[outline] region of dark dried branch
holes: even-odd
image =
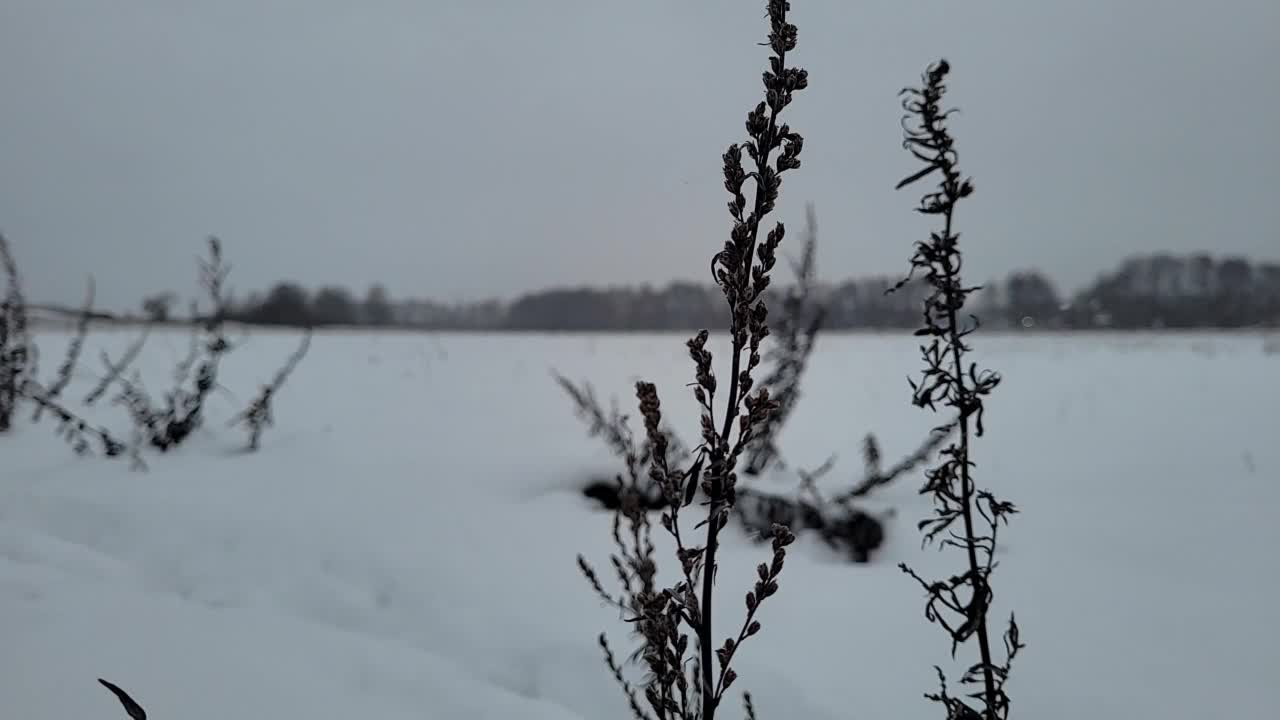
[[[95,285],[91,275],[87,285],[86,297],[77,321],[74,335],[68,345],[63,362],[59,367],[55,379],[45,390],[44,395],[51,400],[56,400],[69,384],[83,349],[93,315],[93,307],[95,292]],[[36,423],[40,420],[44,407],[38,403],[31,419]]]
[[[223,287],[230,268],[223,260],[221,243],[215,236],[208,239],[209,258],[199,260],[200,282],[209,298],[213,310],[203,318],[199,341],[200,359],[190,387],[186,384],[187,373],[181,365],[175,374],[179,384],[167,395],[164,408],[155,408],[137,383],[119,381],[123,388],[116,401],[128,407],[136,425],[144,434],[151,446],[164,452],[182,443],[202,425],[204,406],[208,397],[217,386],[218,369],[222,357],[233,349],[224,332],[225,305],[223,295]]]
[[[904,474],[911,472],[925,462],[954,434],[958,427],[958,423],[952,422],[933,429],[917,449],[886,470],[881,467],[879,446],[874,436],[869,434],[864,441],[864,478],[851,489],[835,497],[834,502],[843,504],[867,495],[877,488],[885,486]]]
[[[58,422],[57,428],[60,435],[71,444],[77,454],[87,454],[92,446],[91,438],[97,441],[104,456],[116,457],[126,449],[124,444],[115,439],[105,428],[93,425],[52,398],[34,382],[28,380],[20,390],[20,396],[34,403],[55,417]]]
[[[766,358],[773,368],[761,383],[778,405],[777,410],[768,416],[757,430],[755,439],[749,447],[745,472],[750,475],[761,474],[772,462],[781,460],[776,440],[800,397],[800,384],[826,313],[825,309],[815,301],[817,223],[814,209],[811,203],[806,209],[806,224],[800,261],[792,264],[796,282],[783,298],[781,316],[773,326],[774,343]]]
[[[625,461],[629,478],[635,481],[646,475],[653,450],[647,439],[637,447],[629,424],[629,416],[620,411],[615,401],[607,412],[589,382],[575,383],[559,373],[552,372],[556,382],[573,401],[575,414],[587,424],[589,437],[600,437],[614,454]],[[685,464],[690,453],[669,427],[663,427],[663,434],[666,440],[668,464]],[[646,487],[644,491],[650,497],[657,498],[658,492],[651,487]],[[649,506],[654,510],[662,504],[656,499]]]
[[[747,597],[747,616],[741,629],[716,649],[712,610],[719,536],[737,499],[737,463],[778,405],[766,387],[752,393],[762,342],[770,332],[764,296],[785,230],[779,222],[761,238],[760,227],[777,202],[782,174],[798,167],[803,138],[777,121],[794,93],[807,87],[807,72],[786,66],[786,54],[795,48],[797,31],[786,19],[787,0],[768,0],[770,67],[764,74],[765,98],[746,118],[747,140],[730,146],[723,156],[724,184],[730,195],[729,210],[733,223],[729,239],[711,261],[712,274],[727,301],[732,348],[729,380],[722,421],[717,423],[716,393],[719,386],[706,345],[710,333],[704,330],[686,344],[695,366],[695,396],[701,408],[701,440],[687,469],[670,461],[670,437],[662,428],[661,406],[655,386],[641,381],[635,386],[648,442],[644,462],[627,432],[611,431],[611,418],[589,408],[599,404],[567,382],[560,382],[592,424],[627,462],[629,482],[620,480],[619,493],[632,489],[615,518],[614,539],[620,550],[612,558],[641,641],[639,652],[650,672],[643,696],[654,719],[712,720],[724,694],[738,676],[730,664],[740,644],[761,629],[755,617],[761,602],[775,593],[787,546],[794,537],[786,527],[773,527],[774,557],[771,564],[761,565],[759,583]],[[642,468],[667,505],[660,522],[674,540],[682,578],[673,586],[657,590],[653,580],[654,564],[639,480]],[[692,505],[700,490],[707,515],[695,528],[706,528],[703,546],[692,546],[682,528],[681,510]],[[582,570],[598,594],[611,599],[588,564],[580,560]],[[687,656],[691,636],[697,644],[696,659]],[[754,187],[750,211],[744,190],[749,183]],[[623,518],[632,530],[629,536],[618,531]],[[643,717],[632,694],[628,693],[635,715]],[[745,154],[753,167],[749,172],[742,162]],[[686,666],[696,666],[691,677]]]
[[[7,239],[0,232],[0,262],[5,276],[7,288],[0,305],[0,433],[10,429],[22,388],[34,373],[35,351],[28,332],[28,306],[22,288],[21,276]]]
[[[104,375],[83,399],[85,405],[92,406],[109,391],[110,386],[121,378],[124,373],[139,355],[149,335],[152,325],[148,323],[139,336],[126,350],[118,362],[112,361],[105,351],[101,351],[100,358],[106,370]]]
[[[146,720],[147,715],[145,710],[131,697],[122,689],[116,685],[103,679],[98,679],[98,682],[112,692],[124,708],[132,720]]]
[[[269,383],[263,386],[259,394],[245,410],[235,416],[228,423],[228,427],[243,423],[247,427],[249,434],[249,451],[255,451],[259,448],[260,438],[264,429],[274,423],[272,401],[275,396],[306,353],[309,347],[312,335],[312,328],[307,328],[299,345]]]
[[[941,109],[949,65],[944,59],[928,69],[920,87],[903,90],[905,148],[925,166],[898,183],[899,188],[936,175],[937,186],[924,194],[916,211],[939,217],[943,227],[930,233],[928,241],[916,242],[909,275],[898,287],[920,272],[933,290],[924,302],[922,327],[915,334],[928,340],[920,349],[926,367],[919,382],[911,381],[914,405],[934,410],[940,402],[954,411],[960,437],[941,451],[939,464],[925,473],[926,481],[921,493],[934,497],[934,515],[918,523],[927,544],[946,534],[940,545],[965,551],[966,570],[944,581],[927,582],[907,566],[901,566],[926,592],[925,618],[943,628],[951,638],[953,658],[959,646],[976,637],[980,659],[963,674],[960,683],[978,687],[967,696],[982,703],[981,711],[948,694],[943,673],[938,669],[942,690],[926,697],[945,706],[948,718],[1007,719],[1010,701],[1004,689],[1014,654],[1022,647],[1014,621],[1006,634],[1006,660],[998,665],[993,657],[986,618],[994,598],[991,583],[998,526],[1017,510],[984,490],[978,490],[972,477],[971,442],[982,434],[984,401],[1001,379],[992,371],[981,371],[965,356],[971,349],[965,341],[977,324],[964,324],[962,313],[967,297],[979,288],[965,286],[961,278],[962,257],[953,223],[956,205],[973,192],[973,182],[959,171],[953,139],[945,123],[951,111]],[[988,524],[986,533],[977,529],[978,519]]]
[[[187,353],[184,357],[175,367],[173,373],[173,380],[176,385],[180,386],[185,383],[190,376],[191,372],[200,356],[202,347],[201,342],[201,322],[196,322],[192,324]],[[193,318],[197,315],[197,308],[194,302],[191,309]]]
[[[651,720],[651,716],[644,709],[636,693],[635,689],[625,677],[608,643],[606,634],[602,633],[599,637],[598,642],[604,654],[606,664],[615,679],[623,690],[635,720]]]

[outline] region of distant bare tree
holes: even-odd
[[[317,325],[356,325],[360,319],[360,306],[349,291],[340,287],[325,287],[318,291],[311,303],[311,311],[310,316],[313,323]]]
[[[382,285],[374,285],[369,290],[363,304],[363,312],[365,323],[374,326],[387,326],[392,324],[394,320],[394,311],[388,293]]]
[[[163,323],[170,319],[173,306],[177,303],[178,299],[175,293],[168,291],[149,296],[142,301],[142,309],[145,316],[152,322]]]

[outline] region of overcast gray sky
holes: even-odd
[[[105,306],[124,308],[155,288],[194,294],[194,259],[208,233],[222,236],[235,267],[232,285],[243,293],[288,277],[308,285],[385,283],[393,294],[469,300],[566,283],[664,283],[674,277],[707,280],[708,259],[729,231],[719,157],[761,94],[765,26],[762,0],[457,0],[3,0],[0,11],[0,229],[10,236],[34,300],[75,301],[91,271]],[[1041,266],[1070,289],[1130,252],[1163,249],[1280,257],[1280,3],[1276,0],[1007,0],[1003,2],[792,0],[801,43],[794,59],[810,71],[811,88],[798,95],[786,119],[806,137],[802,169],[786,175],[780,217],[798,228],[806,201],[817,204],[822,279],[901,270],[927,223],[910,212],[914,196],[891,188],[914,165],[901,149],[896,92],[940,54],[954,64],[950,99],[963,109],[952,126],[978,191],[958,216],[975,281],[1026,266]]]

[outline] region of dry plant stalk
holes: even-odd
[[[593,437],[600,437],[614,454],[624,460],[629,481],[633,484],[639,484],[643,472],[649,465],[653,449],[647,440],[637,446],[629,426],[629,416],[618,409],[616,401],[607,412],[596,395],[593,387],[587,382],[577,384],[560,374],[553,373],[556,382],[572,400],[575,412],[588,426],[588,434]],[[673,452],[673,434],[664,431],[668,441],[668,453]]]
[[[85,299],[81,312],[78,316],[74,335],[68,345],[63,362],[59,367],[54,380],[48,387],[43,389],[43,395],[49,400],[56,400],[70,383],[82,352],[92,318],[95,293],[95,286],[92,276],[90,276]],[[32,418],[32,422],[38,422],[41,418],[45,405],[37,403]]]
[[[869,434],[865,437],[863,445],[864,477],[850,489],[834,497],[834,502],[843,504],[868,495],[874,490],[888,484],[926,462],[943,443],[956,432],[959,423],[951,422],[932,429],[916,450],[909,454],[887,469],[883,469],[881,449],[874,435]]]
[[[93,425],[50,396],[33,381],[27,380],[20,389],[21,396],[55,417],[58,421],[57,428],[59,434],[72,445],[73,450],[79,455],[88,454],[91,446],[91,438],[96,440],[100,446],[102,454],[108,457],[115,457],[123,453],[127,446],[115,438],[106,428]]]
[[[136,427],[142,431],[149,444],[163,452],[182,443],[202,424],[205,401],[217,385],[218,368],[222,357],[233,349],[224,332],[225,304],[223,289],[231,268],[224,263],[220,241],[215,236],[208,239],[209,258],[200,260],[200,282],[211,300],[212,310],[202,321],[199,338],[200,361],[191,388],[185,387],[189,366],[188,360],[182,361],[175,375],[178,385],[167,395],[164,409],[154,408],[139,382],[118,381],[122,389],[115,401],[128,409]]]
[[[7,290],[0,304],[0,432],[9,431],[20,398],[21,390],[33,372],[34,350],[28,331],[27,303],[22,288],[21,277],[6,237],[0,232],[0,263],[6,278]]]
[[[248,451],[255,451],[259,448],[261,435],[265,428],[274,424],[272,401],[276,394],[281,388],[308,350],[312,335],[312,328],[307,328],[299,345],[269,383],[263,386],[259,394],[246,409],[228,421],[228,427],[240,424],[245,425],[249,433]]]
[[[762,386],[769,389],[771,397],[779,404],[777,410],[769,416],[758,431],[756,441],[750,446],[745,472],[749,475],[761,474],[771,463],[782,461],[777,444],[777,436],[799,400],[801,380],[815,345],[817,335],[825,319],[826,309],[815,302],[817,222],[813,205],[806,206],[806,221],[801,259],[792,265],[796,281],[783,298],[780,321],[774,324],[775,342],[766,357],[773,369],[762,381]]]
[[[9,287],[0,308],[0,431],[9,429],[18,402],[22,400],[34,404],[32,422],[38,422],[47,411],[57,420],[56,428],[59,435],[69,443],[77,454],[87,454],[96,442],[104,456],[113,457],[122,454],[126,447],[103,427],[95,426],[60,402],[59,397],[70,383],[83,349],[93,314],[92,310],[95,292],[93,278],[89,278],[86,296],[73,336],[52,383],[47,388],[38,381],[35,365],[36,349],[28,331],[27,304],[22,290],[20,274],[6,238],[0,233],[0,261]]]
[[[773,522],[784,524],[794,533],[817,531],[825,543],[850,550],[856,562],[866,562],[883,539],[883,529],[877,520],[853,505],[854,501],[910,472],[929,459],[957,428],[954,422],[930,433],[913,452],[885,470],[876,436],[868,434],[864,441],[864,474],[846,489],[826,500],[816,493],[815,474],[794,467],[800,479],[799,492],[813,496],[817,504],[744,486],[737,489],[739,503],[734,512],[755,539],[769,540]],[[788,469],[776,440],[801,395],[801,384],[827,311],[816,298],[816,259],[817,221],[811,203],[806,208],[806,222],[800,259],[792,263],[797,282],[783,295],[781,312],[770,327],[770,335],[775,338],[764,358],[771,371],[761,382],[778,406],[756,430],[746,453],[745,474],[755,476],[772,466]],[[631,475],[649,464],[648,444],[638,450],[628,444],[627,416],[614,407],[606,411],[587,382],[577,384],[556,373],[555,380],[572,399],[576,414],[587,424],[590,437],[601,437],[613,452],[624,461]],[[621,506],[620,496],[628,491],[623,482],[595,481],[583,490],[585,495],[614,511]],[[666,506],[657,487],[639,487],[641,505],[653,512]],[[681,465],[689,453],[669,428],[664,430],[669,446],[669,461]],[[816,475],[822,475],[832,469],[834,454]]]
[[[587,424],[589,437],[599,437],[615,456],[623,461],[627,476],[617,476],[612,484],[604,481],[592,482],[584,491],[585,495],[599,502],[608,509],[617,510],[623,505],[623,495],[634,494],[643,509],[650,511],[661,510],[667,506],[660,489],[644,482],[651,462],[653,447],[647,438],[637,445],[629,425],[630,417],[619,409],[615,398],[606,411],[589,382],[575,383],[559,373],[553,373],[554,379],[573,402],[575,414]],[[666,451],[668,464],[683,464],[689,457],[689,452],[670,428],[664,428],[662,433],[667,441]]]
[[[106,371],[91,390],[87,393],[82,402],[87,406],[91,406],[104,396],[111,386],[122,378],[124,373],[139,355],[150,333],[151,325],[149,322],[139,336],[126,350],[119,361],[113,361],[105,351],[100,351],[100,359]]]
[[[941,463],[926,472],[926,482],[920,492],[934,497],[934,515],[918,523],[926,542],[962,550],[966,561],[965,570],[945,580],[928,582],[904,564],[899,567],[918,581],[927,594],[926,618],[944,628],[952,640],[953,658],[959,645],[976,638],[981,658],[964,672],[960,683],[977,687],[968,697],[982,702],[982,710],[975,710],[963,700],[948,694],[944,672],[936,667],[942,689],[926,697],[945,706],[948,718],[1007,719],[1010,700],[1003,689],[1014,657],[1023,646],[1012,614],[1004,637],[1005,661],[996,664],[988,632],[988,613],[993,600],[991,583],[998,528],[1017,508],[996,498],[990,491],[977,489],[972,475],[971,440],[982,435],[984,400],[1001,381],[997,373],[981,370],[964,356],[971,349],[964,339],[978,328],[977,317],[964,326],[960,318],[967,296],[981,288],[964,286],[961,276],[962,258],[953,224],[955,206],[974,191],[972,181],[959,172],[954,141],[945,122],[954,110],[943,110],[942,102],[949,65],[944,59],[931,66],[923,76],[921,87],[903,90],[905,148],[925,166],[897,184],[898,190],[931,176],[939,176],[936,188],[924,194],[916,211],[940,219],[943,227],[930,233],[929,240],[916,242],[909,276],[897,285],[903,286],[920,271],[933,290],[924,303],[923,326],[914,334],[930,339],[920,348],[926,366],[920,382],[911,381],[914,405],[936,411],[939,402],[955,411],[960,438],[941,451]],[[979,517],[987,527],[977,528]]]
[[[115,684],[103,679],[98,679],[98,682],[110,691],[116,697],[132,720],[146,720],[147,715],[145,710],[125,691]]]
[[[633,496],[616,515],[614,538],[619,549],[612,559],[623,590],[616,596],[605,590],[593,569],[580,555],[578,564],[599,596],[628,613],[642,640],[641,655],[650,673],[641,699],[625,679],[604,635],[600,636],[608,665],[621,684],[636,718],[713,720],[725,692],[738,678],[731,661],[744,642],[762,628],[756,614],[764,601],[777,592],[787,548],[795,538],[786,527],[773,527],[773,561],[758,566],[758,581],[746,597],[746,616],[737,632],[717,644],[712,602],[720,531],[725,527],[736,499],[737,463],[777,404],[764,387],[753,394],[753,372],[761,363],[760,346],[769,331],[764,296],[785,230],[779,222],[761,238],[760,226],[775,207],[783,173],[799,167],[803,139],[778,119],[796,92],[808,87],[807,71],[786,66],[786,54],[796,47],[797,28],[787,21],[788,1],[770,0],[767,5],[770,28],[767,45],[773,53],[763,77],[766,97],[746,117],[747,141],[731,145],[723,156],[724,185],[731,197],[728,206],[734,224],[729,238],[711,260],[711,270],[730,310],[731,370],[721,421],[714,401],[719,387],[705,329],[686,344],[695,366],[695,397],[701,408],[701,441],[687,470],[671,467],[657,389],[652,383],[638,382],[636,392],[651,452],[648,476],[668,503],[660,522],[675,542],[682,578],[671,587],[656,587],[656,564],[647,516]],[[706,517],[693,528],[706,533],[699,547],[683,526],[681,511],[692,504],[700,488]],[[754,191],[750,210],[743,190],[750,180]],[[696,659],[687,657],[691,632],[696,644]],[[692,681],[686,673],[686,663],[693,666]],[[744,152],[753,169],[743,167]]]
[[[61,366],[48,386],[39,382],[35,368],[35,346],[28,333],[27,308],[17,267],[6,238],[0,234],[0,268],[6,276],[7,288],[0,309],[0,432],[9,428],[19,401],[33,404],[32,422],[39,422],[47,412],[57,420],[57,432],[80,454],[87,454],[95,443],[108,458],[128,454],[135,469],[146,468],[141,449],[147,445],[165,451],[184,442],[203,423],[206,400],[216,387],[220,359],[233,349],[223,329],[227,314],[223,288],[230,269],[223,261],[221,242],[214,236],[208,239],[208,257],[199,260],[200,281],[212,304],[212,311],[200,317],[193,303],[192,317],[196,320],[190,353],[175,368],[173,390],[166,394],[162,405],[154,406],[137,373],[129,380],[122,376],[139,355],[150,331],[150,323],[117,362],[104,352],[100,356],[106,372],[83,398],[85,406],[93,406],[114,385],[121,389],[114,401],[125,407],[133,423],[133,442],[127,445],[102,426],[93,425],[62,402],[61,395],[71,383],[93,318],[94,282],[90,276],[85,300]],[[250,449],[256,449],[263,429],[272,424],[272,400],[309,347],[311,334],[309,330],[300,345],[257,398],[245,411],[232,420],[250,428]]]

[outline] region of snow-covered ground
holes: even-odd
[[[0,717],[27,720],[118,718],[124,713],[95,679],[104,676],[134,693],[155,720],[415,718],[622,719],[629,713],[601,661],[594,637],[606,629],[617,648],[630,647],[625,624],[594,598],[574,567],[577,552],[606,564],[608,516],[590,509],[573,487],[617,468],[607,450],[588,437],[549,372],[587,380],[631,406],[633,381],[656,380],[668,415],[689,439],[697,428],[683,335],[609,336],[322,334],[277,402],[277,421],[257,455],[242,454],[243,434],[222,426],[291,351],[297,335],[255,331],[227,361],[208,425],[190,444],[167,456],[149,454],[150,472],[131,472],[128,461],[75,457],[47,426],[23,424],[0,442]],[[1280,444],[1276,418],[1280,356],[1264,354],[1260,335],[979,336],[980,360],[1006,376],[988,405],[988,434],[978,445],[979,478],[1019,505],[995,579],[999,617],[1015,609],[1028,647],[1009,686],[1015,717],[1060,720],[1084,718],[1272,718],[1280,667],[1280,624],[1276,620]],[[763,632],[741,651],[739,687],[752,690],[762,719],[939,718],[942,710],[920,696],[935,687],[934,662],[950,669],[947,638],[923,620],[921,590],[894,567],[905,560],[930,575],[960,567],[955,555],[920,549],[913,522],[929,511],[912,477],[875,496],[872,507],[896,509],[887,544],[868,566],[845,565],[816,543],[802,540],[789,558],[779,593],[762,608]],[[906,379],[919,366],[913,340],[900,335],[824,336],[782,448],[793,463],[816,466],[833,450],[841,456],[831,482],[858,475],[860,437],[876,431],[890,461],[912,448],[937,418],[909,406]],[[722,558],[720,619],[736,624],[755,564],[768,554],[734,528]],[[140,364],[157,395],[187,347],[184,334],[154,334]],[[132,335],[118,329],[93,334],[71,400],[92,383],[98,347],[119,351]],[[51,372],[67,336],[50,332],[39,337],[46,372]],[[123,411],[104,403],[93,415],[123,431]]]

